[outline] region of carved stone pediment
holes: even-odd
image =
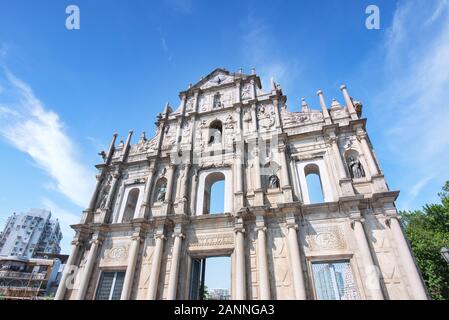
[[[217,86],[221,86],[221,85],[233,82],[233,77],[228,74],[228,73],[221,71],[214,73],[210,75],[210,77],[207,81],[200,85],[200,87],[202,90]]]

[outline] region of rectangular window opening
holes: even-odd
[[[219,257],[208,257],[192,259],[192,263],[190,285],[190,293],[189,300],[231,300],[231,258],[228,256],[221,256]]]
[[[355,300],[359,299],[358,292],[351,266],[349,261],[330,261],[328,262],[316,262],[312,263],[312,269],[315,291],[317,300]]]
[[[96,296],[95,300],[120,300],[125,275],[125,271],[110,271],[106,272],[102,272],[97,290]]]

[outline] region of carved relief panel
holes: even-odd
[[[292,284],[290,263],[288,254],[288,250],[286,242],[286,231],[279,227],[275,226],[269,226],[269,231],[267,235],[268,242],[270,245],[268,246],[273,268],[270,270],[271,286],[271,290],[273,294],[273,299],[290,299],[294,296]]]
[[[309,225],[306,229],[306,234],[305,238],[306,244],[306,248],[310,251],[329,250],[342,249],[346,249],[347,245],[345,239],[342,228],[342,226],[336,225],[323,225],[315,226]]]
[[[403,282],[401,281],[402,277],[400,270],[397,263],[396,257],[386,232],[386,228],[385,224],[377,220],[375,216],[366,215],[366,223],[369,230],[368,237],[369,242],[372,244],[380,269],[382,279],[387,289],[389,298],[392,299],[404,299],[407,295],[407,290],[406,290]]]
[[[128,256],[130,241],[130,239],[126,238],[115,238],[109,239],[104,241],[103,247],[103,251],[101,257],[100,263],[100,267],[111,267],[126,266],[128,261]]]

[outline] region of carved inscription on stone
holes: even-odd
[[[321,226],[319,227],[310,227],[306,236],[306,241],[310,250],[317,250],[342,249],[346,248],[346,245],[343,233],[340,226]]]
[[[234,244],[234,233],[227,233],[225,234],[215,234],[199,235],[195,238],[192,238],[189,243],[189,250],[201,250],[209,248],[213,249],[226,248],[233,248]]]

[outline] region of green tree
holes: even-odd
[[[428,204],[424,206],[422,210],[401,212],[402,222],[407,236],[409,240],[418,265],[421,271],[431,297],[436,300],[449,300],[449,265],[442,257],[440,253],[441,248],[445,246],[449,247],[449,181],[447,181],[438,195],[441,200],[441,204]]]

